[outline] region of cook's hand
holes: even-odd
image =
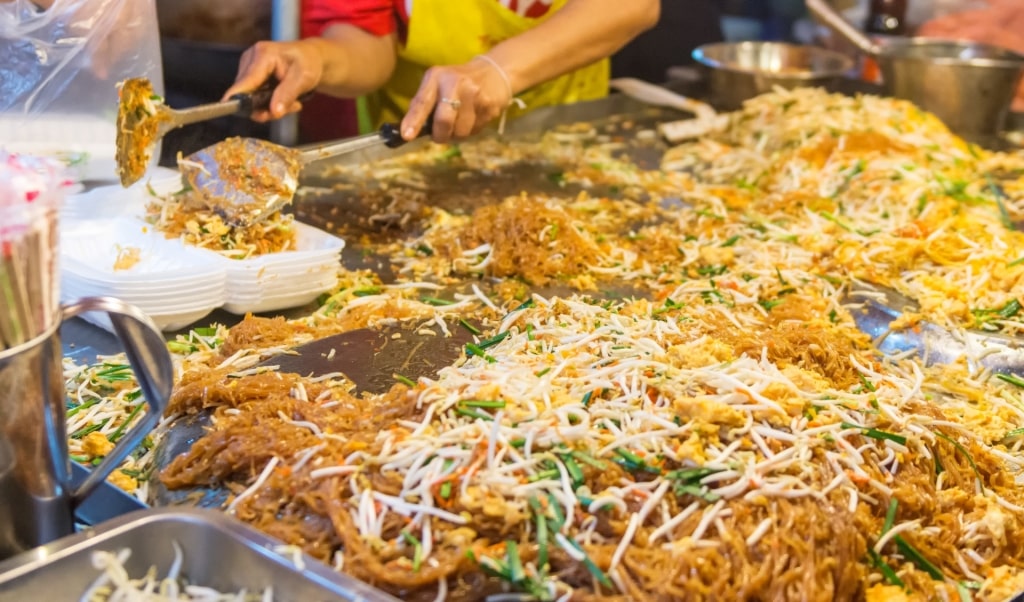
[[[402,137],[409,141],[416,137],[431,112],[434,113],[432,136],[436,142],[446,142],[454,138],[463,138],[476,133],[505,110],[512,100],[510,87],[496,66],[478,58],[461,65],[433,67],[427,71],[417,93],[411,102],[409,110],[401,124]]]
[[[251,116],[255,121],[264,122],[282,117],[286,114],[299,111],[302,107],[298,99],[303,94],[316,88],[323,74],[323,58],[314,45],[313,39],[291,42],[259,42],[245,51],[241,58],[235,83],[223,94],[225,100],[238,93],[246,93],[254,91],[272,77],[280,81],[271,97],[270,110],[255,111]]]

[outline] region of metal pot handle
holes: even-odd
[[[161,418],[166,408],[172,392],[174,379],[173,365],[163,334],[141,310],[117,299],[106,297],[81,298],[75,302],[62,306],[62,318],[66,319],[93,311],[101,311],[107,313],[111,321],[115,334],[124,347],[126,356],[149,408],[136,425],[119,440],[113,449],[71,495],[73,505],[77,505],[111,474],[154,428]]]
[[[809,11],[831,29],[869,55],[878,56],[881,52],[881,48],[877,45],[867,36],[848,22],[828,5],[825,0],[806,0],[806,5]]]

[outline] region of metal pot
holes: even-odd
[[[884,91],[894,97],[905,99],[934,114],[956,133],[969,138],[992,137],[1002,131],[1024,70],[1024,56],[1002,48],[970,42],[945,41],[923,38],[892,38],[881,44],[875,43],[833,11],[823,0],[807,0],[808,9],[828,26],[877,61],[882,74]]]
[[[776,86],[788,89],[803,87],[830,87],[837,83],[840,78],[854,66],[852,60],[840,53],[816,47],[774,42],[761,42],[747,41],[735,43],[718,43],[701,46],[694,50],[692,55],[695,60],[709,69],[709,79],[714,103],[722,109],[737,109],[747,99],[772,90]]]

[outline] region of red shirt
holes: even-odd
[[[303,37],[319,35],[329,24],[340,22],[349,23],[380,37],[396,31],[402,36],[410,15],[408,9],[409,4],[415,5],[415,1],[399,0],[303,0],[302,9],[302,33]],[[550,0],[491,0],[503,4],[510,10],[529,18],[538,18],[546,14],[550,9]]]

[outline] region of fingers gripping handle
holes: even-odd
[[[401,135],[400,124],[392,123],[385,123],[380,129],[379,134],[388,148],[397,148],[403,145],[407,142]],[[427,119],[417,135],[417,138],[430,136],[433,129],[433,115],[432,114]]]
[[[247,93],[239,93],[231,96],[229,100],[239,102],[236,115],[248,117],[253,113],[259,111],[269,111],[274,92],[279,83],[276,79],[271,78],[254,91]],[[309,91],[298,98],[299,102],[305,102],[313,96],[313,92]]]

